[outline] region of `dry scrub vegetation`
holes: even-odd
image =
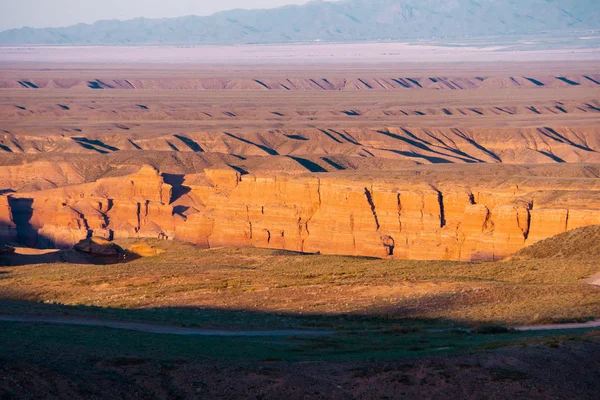
[[[136,259],[129,262],[109,265],[85,265],[66,263],[34,264],[29,257],[26,265],[18,265],[18,254],[12,261],[13,266],[0,268],[0,297],[5,299],[126,309],[177,308],[224,310],[242,310],[260,313],[316,315],[335,315],[342,314],[376,316],[398,321],[404,319],[438,319],[470,324],[502,324],[511,325],[585,320],[600,316],[600,288],[587,284],[583,280],[600,272],[600,257],[593,256],[592,243],[586,246],[588,257],[534,258],[535,248],[524,251],[509,261],[477,263],[389,260],[301,254],[280,251],[242,248],[203,250],[185,243],[145,240],[126,240],[118,243],[126,249],[142,243],[165,252],[156,256]],[[536,248],[557,247],[561,242],[568,246],[578,237],[599,236],[597,226],[568,233],[570,240],[565,240],[562,235],[539,244]]]

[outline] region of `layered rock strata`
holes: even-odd
[[[186,175],[180,188],[166,184],[162,175],[152,167],[144,166],[138,173],[123,177],[102,179],[92,183],[0,197],[0,224],[3,240],[11,235],[28,245],[68,247],[90,236],[107,238],[148,237],[188,241],[204,247],[249,246],[315,253],[414,259],[483,260],[499,260],[535,242],[581,226],[600,224],[600,180],[596,178],[527,177],[510,175],[502,177],[478,176],[482,170],[479,166],[463,178],[442,171],[431,174],[416,171],[369,174],[333,173],[295,175],[277,174],[244,175],[233,169],[207,169],[203,173]]]

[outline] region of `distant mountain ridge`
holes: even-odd
[[[338,2],[314,1],[301,6],[289,6],[260,10],[231,10],[203,17],[197,16],[163,19],[103,20],[90,25],[82,24],[61,28],[22,28],[0,32],[0,44],[95,45],[166,44],[176,45],[199,44],[288,43],[292,42],[392,40],[489,36],[507,34],[534,34],[545,32],[600,29],[600,9],[596,0],[343,0]]]

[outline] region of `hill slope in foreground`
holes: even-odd
[[[575,258],[580,258],[595,259],[600,258],[600,226],[596,225],[573,230],[539,242],[516,253],[512,258],[516,260],[527,259],[541,259],[554,258],[558,259]]]
[[[497,1],[491,0],[463,0],[442,2],[434,0],[407,1],[403,0],[343,0],[336,2],[314,1],[302,6],[293,6],[264,10],[234,10],[203,17],[193,16],[169,19],[137,19],[126,21],[100,21],[91,25],[81,24],[69,27],[40,29],[26,28],[9,30],[0,33],[0,44],[68,44],[72,45],[195,44],[281,43],[315,41],[336,41],[395,40],[489,36],[512,34],[537,34],[541,32],[566,32],[598,29],[600,14],[595,0],[550,1],[546,0]]]
[[[46,324],[42,328],[34,322],[2,322],[0,355],[2,376],[0,391],[21,398],[33,398],[48,392],[110,398],[134,391],[171,398],[175,392],[186,398],[201,393],[207,396],[278,398],[299,393],[316,398],[373,398],[373,388],[392,397],[399,391],[419,397],[425,393],[442,398],[455,395],[470,399],[466,392],[498,398],[519,397],[535,398],[562,397],[594,398],[597,387],[598,334],[591,332],[510,332],[499,325],[554,323],[585,321],[600,316],[600,289],[581,280],[599,272],[597,259],[574,254],[559,259],[551,258],[478,263],[389,260],[301,254],[274,250],[242,248],[202,250],[190,244],[150,239],[117,240],[127,250],[148,255],[142,258],[129,255],[125,262],[108,265],[71,251],[45,252],[22,249],[4,259],[10,265],[0,267],[0,315],[60,317],[64,320],[115,320],[125,324],[139,322],[224,330],[293,329],[334,332],[324,336],[260,337],[216,337],[161,335],[89,326]],[[598,229],[594,227],[570,232],[571,241],[580,242]]]

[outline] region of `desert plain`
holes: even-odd
[[[395,398],[400,397],[459,398],[595,398],[599,384],[597,357],[600,346],[594,321],[600,314],[600,230],[600,72],[597,59],[584,52],[537,62],[534,52],[487,62],[479,50],[450,60],[401,61],[398,55],[354,63],[328,60],[328,47],[318,48],[314,63],[294,61],[295,47],[269,64],[264,47],[254,57],[227,64],[192,61],[122,62],[75,61],[43,60],[46,49],[1,50],[6,57],[0,70],[0,244],[0,304],[1,368],[7,374],[0,391],[7,398],[123,397],[136,398]]]

